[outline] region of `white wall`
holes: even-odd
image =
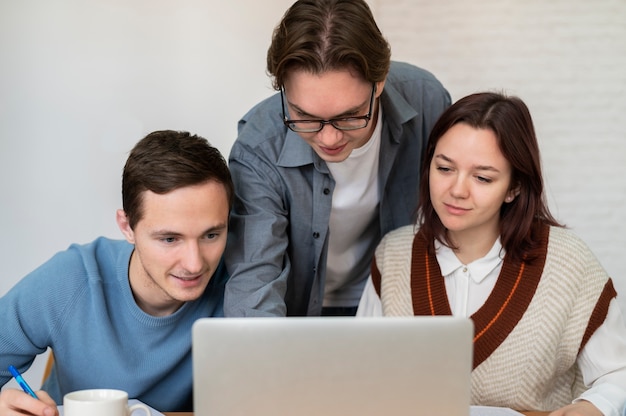
[[[614,280],[622,310],[626,311],[626,226],[623,213],[626,201],[626,2],[622,0],[603,0],[592,2],[581,0],[482,0],[478,1],[378,0],[378,22],[391,44],[394,59],[410,61],[433,71],[449,90],[455,100],[478,90],[502,90],[520,96],[529,107],[533,116],[541,148],[549,202],[554,214],[587,242]]]
[[[265,73],[265,56],[273,28],[292,0],[240,0],[233,2],[198,0],[173,1],[163,0],[128,1],[124,0],[0,1],[0,188],[2,192],[0,211],[0,227],[5,237],[0,239],[0,297],[24,275],[72,242],[87,242],[99,235],[122,238],[114,222],[114,211],[121,206],[121,171],[129,150],[145,134],[158,129],[181,129],[204,136],[227,156],[236,134],[236,120],[253,104],[272,93],[269,80]],[[25,377],[37,388],[44,359],[38,359],[33,369]]]
[[[180,129],[203,135],[227,155],[234,139],[237,118],[253,104],[272,92],[265,71],[265,55],[272,29],[292,0],[239,0],[231,2],[212,0],[134,0],[48,0],[0,1],[0,188],[2,192],[0,227],[6,236],[0,240],[0,297],[25,274],[72,242],[87,242],[99,235],[121,237],[114,223],[114,211],[121,206],[120,175],[127,153],[137,140],[155,129]],[[626,136],[623,122],[626,112],[626,4],[622,0],[482,1],[371,0],[381,28],[392,44],[394,58],[409,61],[433,71],[446,85],[455,99],[479,89],[503,89],[521,96],[532,110],[540,137],[551,204],[559,218],[571,226],[589,243],[616,281],[619,290],[626,294],[626,279],[620,273],[626,269],[626,227],[617,214],[626,203]],[[26,378],[37,388],[43,360],[38,360]]]

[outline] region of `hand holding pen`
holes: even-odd
[[[8,367],[11,374],[15,379],[22,389],[31,396],[36,399],[38,399],[37,395],[35,393],[22,377],[22,376],[16,368],[12,365]]]
[[[54,401],[45,391],[40,391],[36,394],[24,379],[17,369],[13,366],[9,366],[9,371],[21,388],[27,395],[15,389],[5,389],[0,392],[0,416],[18,413],[19,414],[27,414],[39,416],[58,416],[58,410]]]

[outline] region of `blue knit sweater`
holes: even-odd
[[[223,263],[217,270],[201,298],[185,304],[171,316],[156,317],[146,314],[135,303],[128,280],[129,262],[133,246],[124,241],[117,241],[101,237],[87,245],[71,245],[68,250],[59,253],[24,278],[0,299],[0,387],[11,379],[7,367],[12,364],[23,372],[31,365],[36,355],[51,347],[55,356],[55,366],[43,387],[57,403],[61,405],[63,395],[71,391],[90,388],[115,388],[127,391],[130,398],[136,398],[161,411],[192,411],[191,326],[197,318],[223,316],[223,297],[224,285],[228,277]]]

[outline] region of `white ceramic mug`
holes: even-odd
[[[89,390],[81,390],[68,393],[63,397],[63,412],[64,416],[130,416],[134,410],[143,410],[146,416],[151,416],[150,408],[140,403],[135,404],[131,406],[128,405],[128,395],[125,391],[110,389],[91,389]]]

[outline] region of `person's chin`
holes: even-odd
[[[462,230],[465,227],[466,223],[463,218],[456,216],[444,214],[445,215],[439,215],[440,220],[445,228],[449,231],[453,232]]]
[[[200,298],[206,289],[206,285],[199,286],[185,289],[178,288],[172,291],[171,293],[176,300],[183,302],[187,302],[194,301]]]

